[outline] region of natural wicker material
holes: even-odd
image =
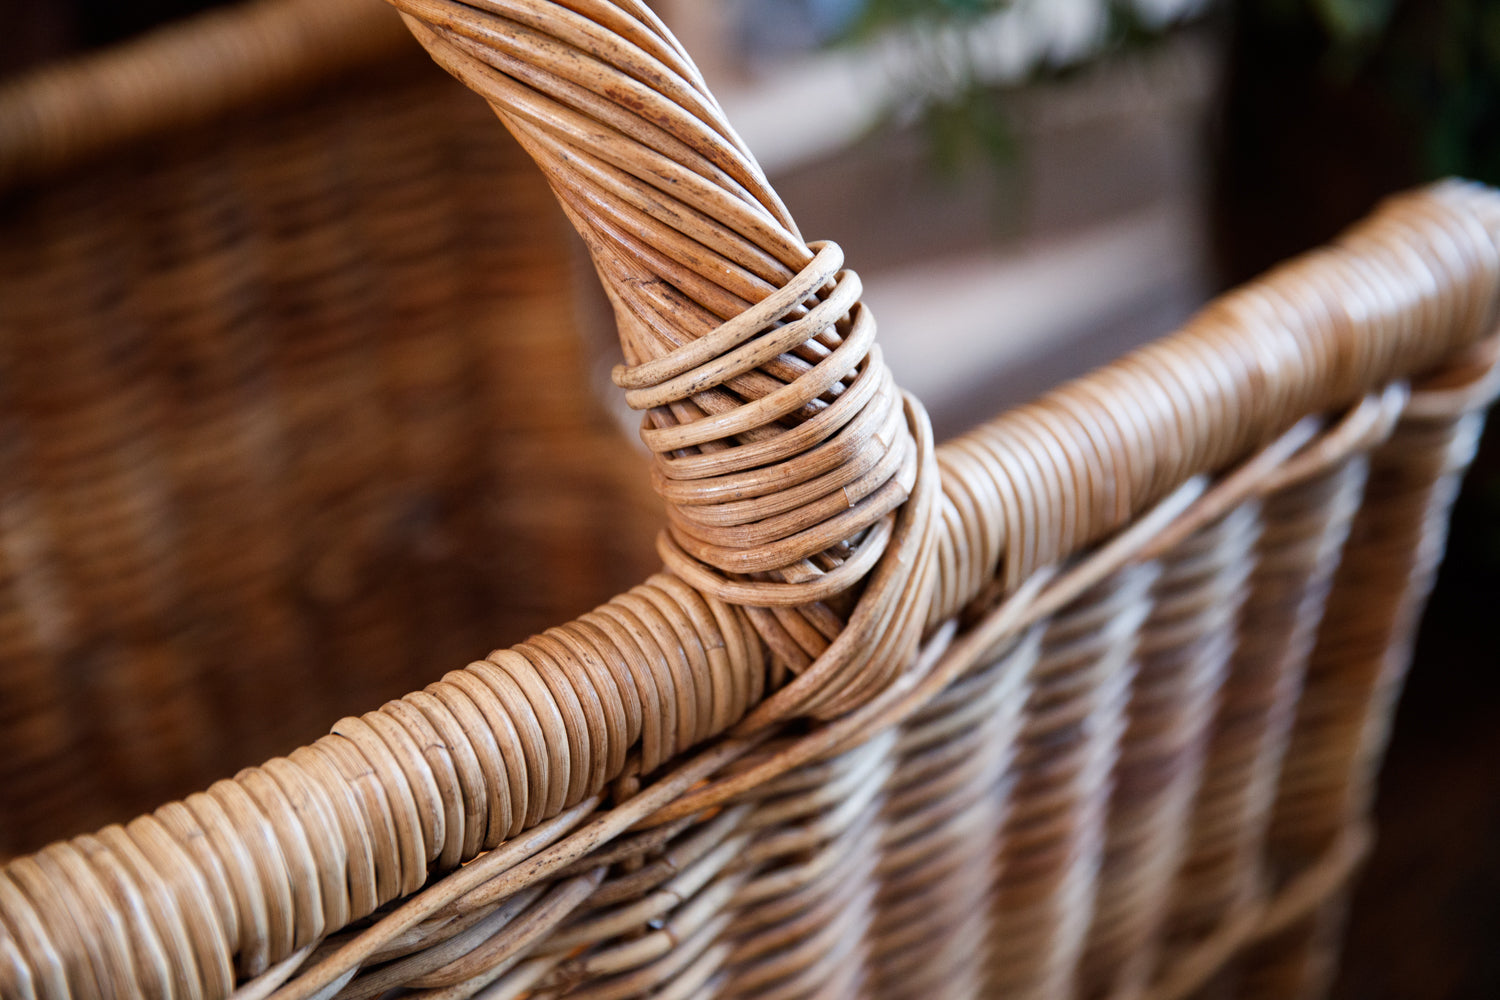
[[[591,607],[650,572],[659,513],[638,455],[592,399],[590,360],[574,331],[574,261],[563,218],[534,169],[472,95],[434,70],[388,7],[346,0],[279,0],[226,10],[133,46],[0,89],[0,160],[36,145],[67,152],[67,168],[0,185],[0,739],[0,859],[138,813],[325,733],[329,721],[400,695],[504,637],[509,642]],[[188,73],[199,116],[163,123],[163,100],[185,88]],[[101,89],[114,95],[109,115],[89,102]],[[114,91],[99,83],[124,75],[139,89]],[[293,60],[286,39],[313,35]],[[88,131],[103,116],[110,146]]]
[[[401,986],[428,996],[1100,996],[1177,998],[1205,985],[1252,998],[1317,990],[1343,885],[1362,854],[1370,781],[1411,632],[1442,546],[1446,511],[1496,385],[1500,194],[1452,183],[1399,199],[1340,240],[1218,301],[1177,334],[935,449],[919,406],[889,385],[857,286],[829,245],[806,247],[680,50],[640,5],[399,0],[414,31],[440,61],[488,98],[540,163],[586,239],[619,314],[627,364],[616,376],[640,406],[671,525],[660,546],[670,569],[587,614],[335,728],[331,736],[151,814],[17,859],[0,872],[0,984],[19,995],[219,995],[245,977],[245,996],[376,996]]]

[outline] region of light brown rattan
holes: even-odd
[[[872,342],[873,322],[832,244],[806,245],[679,47],[636,3],[396,0],[413,31],[444,66],[486,97],[540,165],[588,244],[619,316],[626,363],[615,377],[639,407],[670,524],[659,545],[668,569],[583,617],[470,665],[303,748],[124,825],[54,844],[0,870],[0,986],[19,995],[197,995],[374,997],[399,988],[427,997],[848,996],[1184,997],[1201,988],[1246,997],[1307,995],[1323,984],[1344,886],[1365,848],[1370,784],[1414,626],[1442,548],[1446,512],[1496,386],[1500,194],[1454,182],[1396,199],[1342,238],[1215,302],[1177,334],[936,448],[919,404],[895,391]]]
[[[0,158],[14,167],[40,146],[68,164],[0,183],[0,702],[0,858],[140,813],[324,733],[329,721],[399,696],[505,636],[509,642],[590,608],[649,573],[660,513],[638,456],[593,399],[592,353],[574,332],[574,261],[563,218],[533,166],[474,97],[434,69],[388,7],[353,0],[273,0],[225,10],[132,47],[0,88]],[[197,101],[196,118],[164,121],[163,99]],[[91,95],[112,94],[107,115]]]

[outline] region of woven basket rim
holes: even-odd
[[[188,129],[284,99],[400,53],[418,51],[390,8],[372,0],[244,0],[163,25],[110,47],[66,57],[0,82],[0,193],[52,171],[83,163],[122,147],[175,130]]]

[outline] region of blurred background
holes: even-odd
[[[0,45],[0,450],[4,568],[0,656],[29,666],[0,691],[0,855],[135,812],[321,732],[337,714],[365,710],[477,654],[592,606],[650,570],[656,507],[605,374],[614,349],[602,299],[546,190],[477,102],[430,66],[379,3],[330,2],[294,59],[278,30],[297,0],[212,5],[192,0],[12,0]],[[944,437],[1171,329],[1213,294],[1335,234],[1390,192],[1451,173],[1500,184],[1500,2],[1461,0],[659,0],[658,9],[684,40],[809,238],[837,238],[862,274],[897,378],[927,401]],[[1500,605],[1500,433],[1492,427],[1455,510],[1448,556],[1423,626],[1379,797],[1381,839],[1354,902],[1338,997],[1500,997],[1500,648],[1488,619]],[[248,12],[266,41],[194,60],[152,29],[194,32]],[[131,43],[163,69],[171,102],[153,95],[149,73],[78,75],[70,59],[107,59]],[[88,682],[117,674],[147,680],[148,695]]]

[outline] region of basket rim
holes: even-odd
[[[385,5],[371,0],[250,0],[207,10],[101,50],[65,57],[0,82],[0,194],[56,170],[92,160],[123,146],[177,129],[190,128],[282,99],[397,54],[418,52],[398,16]]]

